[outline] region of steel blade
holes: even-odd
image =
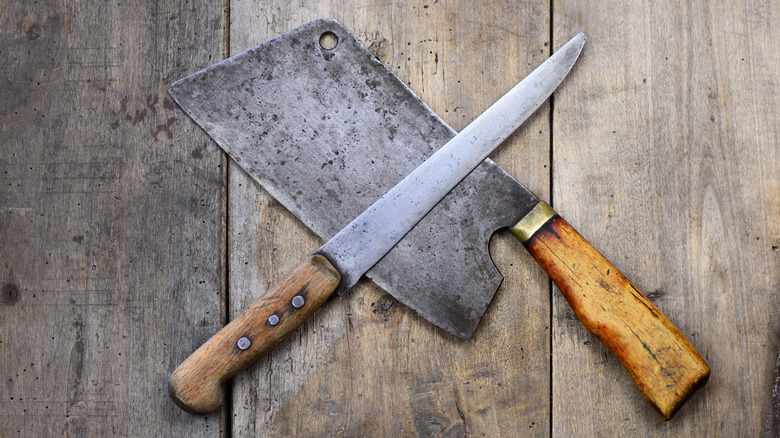
[[[585,33],[580,33],[568,42],[536,69],[418,167],[322,246],[317,252],[327,257],[337,268],[343,277],[336,292],[341,294],[350,288],[375,264],[386,254],[447,194],[542,105],[567,75],[580,53],[585,41]]]

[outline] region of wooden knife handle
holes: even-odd
[[[667,317],[621,273],[548,205],[542,202],[511,230],[553,280],[583,325],[613,352],[633,378],[647,401],[665,421],[670,419],[689,397],[709,379],[710,369],[693,345]]]
[[[169,394],[173,401],[184,410],[193,413],[206,413],[216,410],[221,405],[223,397],[222,383],[250,365],[271,349],[305,320],[331,296],[340,282],[340,273],[322,255],[312,255],[192,354],[172,373],[169,384]]]

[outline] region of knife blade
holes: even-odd
[[[578,57],[585,42],[585,34],[581,33],[573,38],[493,105],[368,208],[234,320],[198,349],[175,370],[170,379],[169,393],[176,404],[190,412],[209,412],[219,408],[222,398],[221,384],[266,353],[326,301],[334,292],[340,294],[352,287],[364,273],[389,251],[447,194],[530,116],[552,93],[568,73]],[[532,211],[540,202],[529,192],[526,201],[515,207],[524,212]]]

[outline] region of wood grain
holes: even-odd
[[[710,368],[689,341],[679,330],[652,302],[559,215],[549,220],[532,236],[523,243],[526,248],[552,279],[583,326],[597,337],[623,364],[652,408],[665,420],[669,420],[692,395],[708,381]]]
[[[178,406],[191,413],[209,413],[219,408],[225,396],[221,385],[269,351],[313,314],[334,292],[340,281],[340,273],[322,255],[313,255],[304,260],[296,268],[194,352],[174,371],[170,379],[169,395]]]
[[[577,321],[559,293],[555,293],[553,323],[553,436],[771,436],[771,374],[780,341],[780,253],[774,249],[780,240],[780,127],[776,121],[780,108],[777,73],[780,69],[778,2],[656,2],[648,3],[555,1],[554,8],[554,45],[558,47],[577,31],[588,32],[588,43],[566,87],[556,92],[553,119],[553,197],[555,209],[636,284],[689,338],[713,369],[709,383],[688,401],[672,421],[664,423],[642,406],[641,395],[618,362]]]
[[[5,2],[0,9],[0,224],[0,412],[0,436],[134,436],[217,436],[223,426],[220,416],[191,417],[165,398],[168,372],[220,325],[225,275],[225,161],[203,133],[167,97],[166,86],[173,80],[222,56],[222,2],[207,2],[181,9],[176,1],[92,2]]]
[[[773,436],[772,373],[780,341],[780,175],[778,71],[780,67],[779,1],[655,2],[364,1],[297,2],[232,0],[229,51],[235,53],[320,16],[337,18],[452,126],[458,130],[575,33],[585,30],[589,38],[581,59],[555,96],[551,131],[548,105],[492,157],[503,167],[556,208],[640,288],[687,335],[712,366],[713,377],[670,422],[661,422],[645,405],[628,374],[579,322],[556,289],[551,317],[549,280],[513,239],[500,233],[492,242],[492,254],[506,279],[472,341],[462,342],[444,335],[368,283],[331,302],[266,358],[235,380],[229,420],[235,436],[272,435],[531,436]],[[318,240],[234,166],[229,167],[229,208],[224,189],[226,162],[214,144],[166,98],[167,83],[225,57],[223,2],[82,2],[5,2],[0,13],[0,263],[0,436],[219,436],[220,416],[196,417],[182,412],[166,397],[166,380],[175,366],[220,327],[226,304],[235,316],[319,245]],[[229,214],[230,302],[224,301],[226,210]]]
[[[492,253],[506,279],[472,340],[465,342],[443,333],[372,285],[364,283],[328,303],[286,341],[233,382],[233,436],[395,436],[546,436],[549,432],[549,282],[518,243],[507,233],[494,238]],[[318,17],[336,18],[451,126],[461,129],[549,55],[549,5],[545,2],[402,2],[332,1],[301,4],[276,1],[265,2],[262,8],[250,1],[231,2],[231,53],[236,53]],[[321,242],[234,166],[230,167],[229,241],[231,312],[237,314]],[[542,196],[548,194],[549,112],[547,105],[493,156],[503,167],[530,182],[529,186]]]

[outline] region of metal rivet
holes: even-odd
[[[268,319],[268,323],[272,326],[274,326],[278,324],[280,319],[279,318],[277,315],[273,314],[271,315],[270,315]]]
[[[249,348],[251,344],[250,340],[246,337],[242,337],[238,339],[237,343],[237,347],[241,350],[245,350]]]
[[[302,308],[305,303],[304,299],[301,295],[297,295],[293,297],[292,302],[291,302],[293,307],[298,308]]]

